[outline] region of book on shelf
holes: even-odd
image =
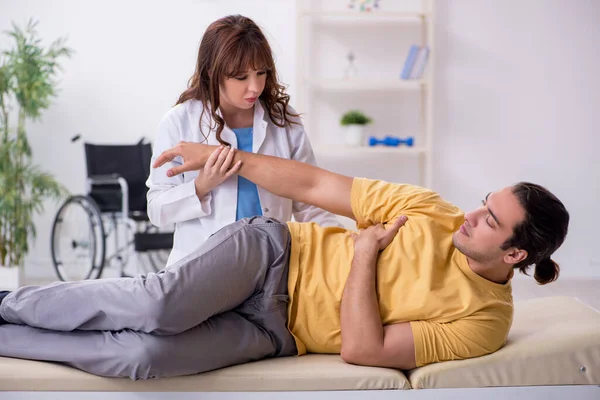
[[[429,48],[425,44],[424,46],[412,45],[409,50],[401,74],[401,79],[407,80],[414,79],[420,79],[423,75],[427,63],[429,52]]]
[[[410,79],[410,76],[414,63],[419,52],[419,46],[415,45],[412,45],[409,49],[409,51],[406,59],[404,65],[403,69],[401,73],[401,78],[404,79]]]

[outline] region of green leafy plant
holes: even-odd
[[[61,67],[57,60],[63,57],[71,57],[72,50],[64,46],[65,39],[61,38],[55,41],[47,48],[43,46],[36,30],[37,22],[30,20],[24,30],[13,23],[12,30],[5,33],[13,39],[14,45],[11,49],[0,52],[0,265],[9,266],[20,266],[29,250],[29,241],[37,236],[33,216],[42,211],[46,199],[59,200],[67,194],[66,189],[51,176],[32,163],[32,153],[26,130],[28,120],[34,121],[40,119],[42,111],[50,107],[52,98],[56,96],[56,83],[55,78]],[[11,125],[11,118],[16,116],[16,126]]]
[[[353,125],[365,125],[371,123],[372,119],[368,117],[361,112],[357,110],[352,110],[345,113],[342,117],[340,123],[342,126]]]

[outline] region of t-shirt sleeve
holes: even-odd
[[[438,362],[471,358],[493,353],[503,346],[506,341],[512,318],[506,316],[483,313],[477,316],[477,314],[447,323],[442,323],[423,321],[414,321],[410,323],[413,333],[415,348],[415,356],[417,367]]]
[[[396,184],[378,180],[373,180],[362,178],[355,178],[352,185],[351,196],[351,205],[358,227],[361,228],[380,223],[387,223],[402,215],[410,216],[417,214],[462,216],[462,212],[456,207],[445,201],[435,192],[422,187],[408,184]]]

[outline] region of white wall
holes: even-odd
[[[555,258],[562,263],[565,276],[600,276],[600,265],[591,266],[591,260],[600,260],[594,246],[599,242],[600,218],[596,212],[595,200],[600,193],[600,171],[593,159],[600,142],[592,130],[600,125],[600,117],[593,110],[600,102],[600,56],[595,51],[600,40],[600,2],[589,0],[486,0],[438,0],[436,28],[435,168],[433,188],[466,210],[475,207],[487,192],[520,180],[530,180],[546,185],[563,200],[572,213],[571,234]],[[228,14],[239,13],[251,17],[265,29],[274,49],[281,78],[287,84],[295,84],[295,9],[293,0],[179,0],[170,2],[124,1],[81,2],[73,0],[0,0],[0,31],[8,29],[12,20],[22,23],[32,16],[40,19],[39,31],[47,40],[69,34],[68,44],[78,52],[64,64],[60,95],[41,121],[29,127],[36,161],[51,172],[74,193],[84,191],[85,170],[82,147],[68,142],[71,135],[81,132],[87,141],[110,143],[136,142],[142,135],[153,137],[157,122],[175,101],[193,71],[197,48],[202,33],[211,21]],[[37,277],[53,277],[49,256],[49,229],[56,207],[50,204],[38,224],[39,239],[27,261],[27,274]]]
[[[529,180],[545,185],[563,200],[571,215],[570,234],[555,258],[561,264],[564,275],[600,277],[600,243],[598,201],[600,194],[600,168],[598,162],[600,115],[598,108],[600,101],[600,55],[597,51],[600,40],[600,2],[593,0],[500,0],[454,0],[436,2],[438,18],[436,28],[437,52],[436,80],[435,155],[434,188],[460,206],[467,209],[477,206],[479,199],[491,190],[522,180]]]

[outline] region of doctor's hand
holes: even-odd
[[[181,157],[183,161],[182,165],[171,168],[167,172],[167,176],[170,177],[189,171],[198,170],[206,164],[209,158],[218,147],[198,143],[184,142],[179,142],[176,146],[161,153],[154,163],[152,168],[157,168],[172,160],[176,157]]]
[[[199,199],[203,197],[215,187],[219,185],[227,179],[238,172],[241,166],[241,161],[239,161],[232,166],[235,153],[235,148],[219,146],[212,153],[209,157],[203,168],[200,169],[198,175],[195,180],[196,193]]]

